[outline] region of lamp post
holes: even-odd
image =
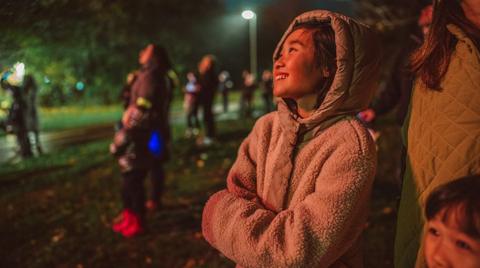
[[[250,71],[255,78],[257,75],[257,35],[256,30],[257,32],[257,25],[256,27],[257,21],[256,15],[253,11],[249,10],[246,10],[242,12],[242,17],[247,20],[249,21],[249,33],[250,49],[249,47],[250,53]]]

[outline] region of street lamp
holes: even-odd
[[[242,13],[242,17],[247,20],[249,21],[249,31],[250,49],[249,47],[250,53],[250,71],[255,78],[257,74],[257,37],[256,30],[257,32],[256,19],[256,14],[251,10],[244,10]]]

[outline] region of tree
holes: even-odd
[[[42,83],[40,95],[51,94],[52,88],[61,88],[67,100],[71,94],[71,90],[79,80],[85,84],[85,95],[87,99],[107,103],[115,100],[126,74],[137,67],[138,51],[149,42],[156,42],[164,45],[170,53],[175,63],[177,58],[185,62],[192,48],[198,41],[185,38],[189,36],[189,29],[203,19],[222,11],[222,4],[216,0],[196,0],[184,1],[164,0],[160,1],[146,0],[133,1],[125,0],[110,1],[106,0],[40,0],[36,1],[18,0],[9,0],[0,7],[0,17],[11,23],[0,25],[1,40],[0,45],[0,65],[9,66],[18,61],[25,62],[29,71],[35,74],[38,81],[51,81],[47,84]]]

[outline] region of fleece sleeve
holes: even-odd
[[[238,153],[237,164],[233,166],[228,179],[228,189],[218,192],[211,197],[204,208],[202,226],[204,237],[209,243],[238,264],[244,267],[328,267],[347,251],[362,231],[366,215],[366,209],[376,166],[375,150],[372,142],[356,143],[356,147],[349,143],[339,145],[323,165],[317,179],[315,191],[294,207],[277,213],[266,209],[257,200],[255,193],[255,167],[254,156],[250,154],[252,150],[249,138],[246,139]]]

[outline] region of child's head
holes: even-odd
[[[295,26],[292,31],[285,40],[274,62],[274,93],[277,97],[297,99],[310,94],[320,94],[329,88],[333,80],[336,70],[336,52],[335,35],[333,30],[329,23],[323,22],[309,22],[307,23],[301,23]]]
[[[188,72],[187,74],[187,78],[189,82],[195,82],[196,80],[195,74],[192,72]]]
[[[459,179],[438,187],[435,191],[431,193],[427,200],[426,206],[427,230],[424,237],[425,247],[424,252],[428,267],[460,267],[464,268],[473,267],[480,267],[480,176],[476,175]]]

